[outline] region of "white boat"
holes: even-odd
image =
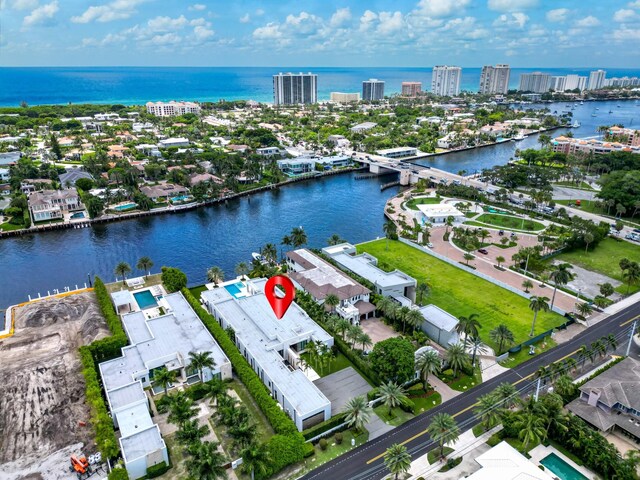
[[[576,121],[570,126],[574,128],[579,128],[581,126],[580,122]]]
[[[261,254],[257,252],[253,252],[251,255],[253,259],[260,262],[264,262],[265,259],[264,258]]]
[[[585,103],[582,101],[580,101],[580,105],[583,105]]]
[[[524,135],[523,135],[520,133],[516,135],[510,140],[515,141],[521,141],[528,137]]]

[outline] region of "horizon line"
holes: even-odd
[[[462,68],[480,68],[495,64],[488,64],[480,66],[464,66],[453,64],[440,64],[431,66],[378,66],[374,65],[368,66],[332,66],[328,65],[318,66],[312,66],[306,65],[302,66],[284,66],[262,65],[253,66],[247,65],[229,65],[225,66],[219,65],[118,65],[0,65],[0,68],[272,68],[276,69],[297,68],[351,68],[362,69],[369,68],[400,69],[404,68],[431,69],[437,66],[443,65],[452,66],[459,66]],[[527,69],[531,68],[546,69],[559,69],[563,70],[574,69],[613,69],[640,70],[640,66],[633,67],[593,66],[569,66],[555,67],[533,66],[520,67],[508,65],[513,69]]]

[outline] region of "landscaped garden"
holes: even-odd
[[[545,228],[544,224],[528,219],[523,219],[520,217],[498,214],[486,213],[481,215],[473,220],[476,222],[501,228],[528,231],[539,231]]]
[[[358,251],[371,254],[378,258],[380,268],[390,271],[396,268],[417,279],[419,283],[427,283],[430,288],[426,301],[440,307],[455,317],[468,316],[474,313],[478,314],[481,327],[479,332],[481,340],[496,350],[497,346],[490,338],[489,332],[500,324],[505,324],[513,333],[516,344],[527,340],[533,317],[533,313],[529,308],[528,300],[463,270],[450,265],[417,249],[397,241],[390,241],[388,249],[386,240],[382,239],[358,245]],[[554,312],[539,312],[536,324],[536,332],[546,331],[563,323],[564,318]]]
[[[439,204],[443,200],[439,197],[417,197],[407,201],[405,207],[412,210],[418,210],[417,205],[426,205]]]

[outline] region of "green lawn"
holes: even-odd
[[[418,210],[417,205],[424,204],[438,204],[442,201],[440,197],[424,197],[420,198],[414,198],[406,202],[405,205],[406,208],[414,210]]]
[[[439,460],[440,450],[439,446],[436,446],[436,448],[430,451],[427,456],[429,464],[432,465]],[[449,447],[445,446],[443,450],[443,454],[445,457],[447,456],[454,451],[454,449]]]
[[[615,218],[616,212],[614,208],[609,209],[609,214],[607,214],[607,208],[600,209],[596,207],[595,201],[581,199],[581,204],[579,207],[575,205],[576,200],[555,200],[556,203],[560,205],[570,206],[586,212],[592,213],[610,218],[612,225],[617,219]],[[623,222],[629,225],[640,225],[640,218],[636,215],[635,219],[630,217],[632,216],[623,215],[621,219]]]
[[[195,298],[199,300],[200,298],[201,293],[207,290],[207,287],[204,285],[200,285],[202,286],[193,287],[189,289],[194,296]]]
[[[597,272],[623,282],[622,271],[619,266],[620,260],[624,258],[637,261],[640,259],[640,246],[623,240],[619,241],[612,238],[605,238],[594,249],[587,252],[583,249],[578,249],[557,255],[552,259],[573,264],[589,270]],[[626,290],[626,285],[622,289]]]
[[[349,367],[353,367],[356,371],[366,379],[366,378],[350,361],[345,355],[338,351],[335,357],[328,366],[321,368],[319,362],[317,366],[311,362],[310,365],[316,372],[319,376],[324,377],[336,372],[344,369]],[[309,362],[309,356],[306,352],[301,354],[301,356],[305,361]]]
[[[498,227],[523,230],[528,231],[537,231],[542,230],[546,227],[542,224],[533,220],[525,219],[524,223],[522,218],[506,215],[486,213],[475,219],[475,221]]]
[[[389,250],[385,250],[386,240],[382,239],[358,245],[358,252],[366,252],[378,258],[380,266],[386,270],[392,270],[396,268],[417,279],[419,283],[426,283],[432,287],[426,301],[443,309],[456,317],[467,316],[477,312],[481,325],[480,338],[492,348],[498,348],[489,338],[489,332],[501,323],[506,324],[514,334],[517,343],[527,340],[533,314],[528,307],[528,300],[463,270],[448,264],[399,241],[389,241]],[[563,323],[564,318],[553,312],[541,312],[538,316],[535,332],[542,332]]]
[[[434,392],[426,397],[409,397],[414,403],[415,407],[414,410],[416,414],[422,413],[438,405],[442,402],[441,396],[438,392]],[[407,395],[411,395],[411,391],[409,391]]]
[[[533,345],[535,348],[535,355],[529,355],[529,347],[523,347],[517,354],[509,354],[509,358],[500,364],[509,368],[513,368],[542,353],[556,346],[557,345],[555,341],[549,337],[547,337]]]
[[[478,385],[482,382],[482,378],[480,370],[475,370],[474,375],[470,376],[464,373],[460,374],[458,378],[452,381],[449,385],[452,389],[459,391],[465,391]]]
[[[374,408],[375,415],[376,414],[386,423],[393,426],[398,426],[406,422],[415,416],[410,413],[406,412],[398,407],[391,409],[391,415],[389,415],[388,407],[382,404],[380,404]]]
[[[591,186],[591,185],[587,183],[582,181],[577,184],[575,182],[567,181],[562,181],[558,182],[555,182],[554,185],[567,187],[576,189],[587,190],[591,190],[589,191],[595,190]]]
[[[22,225],[17,225],[6,222],[4,223],[0,224],[0,230],[3,231],[12,231],[21,229],[26,228]]]
[[[315,446],[314,455],[304,460],[304,467],[302,471],[296,473],[296,476],[312,470],[358,446],[364,444],[368,439],[369,435],[365,428],[364,432],[354,436],[353,430],[342,431],[343,441],[339,446],[335,441],[335,436],[326,437],[328,442],[327,449],[323,451],[317,443]],[[355,439],[355,447],[351,446],[351,439]]]

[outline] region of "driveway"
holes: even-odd
[[[320,390],[331,402],[331,411],[333,416],[342,411],[347,402],[354,397],[367,394],[372,388],[364,378],[351,367],[348,367],[344,369],[317,380],[313,382]]]
[[[374,344],[389,338],[400,336],[400,334],[394,330],[391,326],[387,325],[379,318],[372,318],[361,321],[360,325],[364,332],[368,334]]]

